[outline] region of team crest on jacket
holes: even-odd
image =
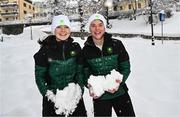
[[[107,53],[110,54],[114,53],[113,52],[113,51],[112,47],[108,47],[107,49]]]
[[[75,51],[71,51],[70,54],[71,56],[75,56],[76,54],[76,52]]]
[[[54,60],[52,58],[48,58],[48,62],[52,62]]]

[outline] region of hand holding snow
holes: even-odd
[[[92,74],[88,80],[88,84],[90,84],[89,91],[90,89],[90,94],[91,92],[94,96],[99,97],[104,93],[104,89],[103,88],[101,84],[100,86],[100,83],[105,82],[105,77],[103,76],[94,76]]]
[[[67,115],[72,114],[77,106],[77,104],[78,104],[82,94],[80,86],[78,84],[70,83],[69,85],[62,90],[57,90],[56,97],[55,107],[57,108],[56,110],[56,114],[63,114]]]
[[[106,77],[102,76],[93,76],[92,74],[88,80],[88,84],[92,87],[89,87],[90,93],[93,93],[95,97],[96,96],[99,97],[106,91],[113,90],[115,89],[116,91],[119,87],[120,83],[121,82],[123,77],[120,73],[115,70],[113,70],[110,72],[112,73],[105,76]]]
[[[111,73],[111,74],[106,75],[106,79],[103,85],[105,91],[116,89],[119,87],[121,81],[122,81],[123,76],[118,72],[116,70],[112,70]],[[116,82],[119,81],[120,81],[120,82]]]
[[[78,84],[70,83],[69,83],[67,87],[66,86],[63,90],[59,90],[57,89],[56,95],[52,94],[54,93],[52,92],[47,91],[48,97],[48,99],[55,103],[56,113],[57,114],[63,114],[67,116],[70,114],[72,114],[76,108],[78,103],[79,103],[80,98],[81,100],[82,92],[80,86]]]

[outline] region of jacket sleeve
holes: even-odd
[[[35,79],[37,86],[39,90],[42,95],[42,96],[46,96],[45,95],[47,91],[47,83],[45,79],[46,79],[47,70],[48,68],[46,56],[45,51],[46,50],[42,47],[34,56],[35,64]]]
[[[119,56],[118,57],[118,71],[123,75],[123,79],[122,84],[124,84],[128,77],[131,71],[130,70],[130,63],[129,56],[122,42],[120,41],[118,41]]]
[[[91,74],[89,67],[86,66],[88,66],[87,62],[85,62],[84,67],[84,69],[83,70],[85,75],[84,76],[84,83],[87,88],[88,86],[88,80]]]
[[[84,83],[83,78],[84,78],[83,65],[78,65],[77,67],[77,71],[76,80],[79,85],[80,85],[83,90],[84,87]]]
[[[89,65],[85,57],[83,57],[83,67],[84,77],[83,82],[84,80],[84,84],[88,89],[88,80],[91,74],[91,70]]]
[[[75,79],[78,84],[79,84],[83,91],[84,87],[84,81],[83,80],[84,76],[83,67],[83,63],[81,55],[81,48],[79,44],[76,44],[77,58],[77,70]]]
[[[81,80],[83,84],[83,86],[86,86],[87,88],[87,81],[89,77],[90,73],[89,69],[87,65],[87,63],[84,56],[83,50],[81,50],[79,54],[79,65],[80,63],[79,71],[82,73],[80,75],[82,80]]]

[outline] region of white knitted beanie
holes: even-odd
[[[103,15],[99,14],[93,14],[93,16],[92,14],[88,20],[87,27],[88,31],[89,30],[91,22],[95,20],[101,20],[103,23],[106,31],[106,20]]]
[[[68,17],[64,15],[57,15],[59,16],[54,16],[52,22],[51,26],[52,32],[54,35],[55,28],[62,25],[66,25],[67,26],[71,29],[71,27],[70,22]]]

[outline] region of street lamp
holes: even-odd
[[[136,16],[137,8],[137,4],[138,0],[135,0],[135,4],[134,13],[134,20],[136,20]]]
[[[31,33],[30,31],[31,35],[31,40],[33,40],[32,27],[32,17],[30,20],[30,29]]]
[[[0,27],[0,41],[3,42],[3,36],[2,27]]]
[[[31,40],[33,40],[33,38],[32,34],[33,36],[32,31],[32,21],[33,15],[30,13],[26,15],[25,18],[26,19],[28,20],[30,27],[30,32]]]
[[[154,40],[155,37],[154,36],[153,21],[153,13],[152,9],[153,5],[152,0],[149,1],[150,11],[150,16],[151,30],[152,36],[151,37],[152,41],[152,45],[155,45]]]
[[[106,0],[104,4],[104,5],[106,8],[106,14],[107,26],[105,27],[110,28],[111,28],[109,21],[109,16],[108,18],[109,14],[109,7],[110,9],[113,5],[113,0]]]

